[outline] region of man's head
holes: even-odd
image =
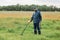
[[[36,8],[33,9],[36,13],[38,9]]]

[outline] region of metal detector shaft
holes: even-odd
[[[23,30],[21,34],[22,36],[23,34],[26,29],[28,25],[28,23],[25,28]]]

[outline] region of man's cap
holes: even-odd
[[[39,10],[37,8],[33,8],[33,10]]]

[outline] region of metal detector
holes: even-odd
[[[26,25],[26,26],[23,30],[21,34],[22,36],[27,27],[29,23],[27,24]]]

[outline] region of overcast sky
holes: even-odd
[[[52,5],[59,7],[60,7],[60,0],[0,0],[0,6],[6,5],[4,6],[9,5],[14,5],[19,4],[23,5],[28,4],[29,5],[33,4],[40,5],[49,5],[47,6]]]

